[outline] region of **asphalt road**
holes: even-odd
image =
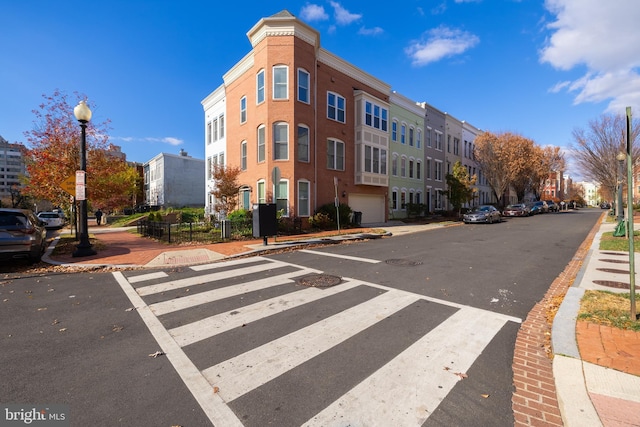
[[[203,270],[184,268],[139,272],[30,275],[26,272],[0,282],[0,367],[0,403],[69,404],[71,425],[193,426],[230,425],[215,416],[217,408],[230,409],[229,416],[240,425],[349,425],[375,425],[383,420],[411,420],[404,425],[513,426],[511,407],[513,347],[519,323],[565,267],[601,213],[592,209],[508,220],[501,224],[456,226],[402,236],[260,257],[239,265],[220,265]],[[305,289],[285,277],[319,277],[340,279],[338,286]],[[434,403],[421,408],[409,405],[415,396]],[[391,312],[388,306],[406,301]],[[168,354],[151,357],[158,350]],[[403,413],[387,414],[389,408]],[[374,421],[365,422],[368,412]]]

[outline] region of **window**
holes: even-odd
[[[447,152],[450,153],[451,153],[451,135],[447,135]]]
[[[431,143],[431,129],[427,128],[427,129],[425,132],[425,134],[426,146],[430,148],[432,146]]]
[[[345,99],[339,95],[328,91],[327,104],[327,118],[343,123],[345,123]]]
[[[297,204],[298,208],[298,217],[306,217],[310,216],[310,185],[309,181],[298,181],[298,200]]]
[[[422,132],[422,131],[419,127],[416,132],[416,148],[420,149],[421,148]]]
[[[241,153],[240,166],[242,170],[246,170],[247,168],[247,142],[242,140],[241,145]]]
[[[257,182],[257,203],[266,203],[265,182],[266,181],[262,180]]]
[[[224,138],[225,134],[225,118],[223,113],[219,118],[219,124],[220,128],[219,135],[220,138]]]
[[[297,146],[298,152],[298,161],[309,162],[310,158],[309,157],[309,150],[310,146],[309,139],[309,128],[302,125],[298,125],[297,130],[298,133],[297,138],[298,148]]]
[[[257,160],[259,163],[265,161],[266,159],[265,143],[266,139],[265,134],[265,126],[261,125],[257,131]]]
[[[246,211],[250,210],[250,197],[251,193],[249,189],[245,188],[241,188],[239,192],[240,192],[239,202],[242,209]]]
[[[402,157],[400,163],[400,171],[401,177],[406,177],[406,158],[404,157]]]
[[[288,180],[280,180],[276,189],[274,186],[275,191],[276,201],[276,209],[279,211],[283,211],[283,216],[288,216],[288,210],[289,206],[288,199]]]
[[[460,156],[460,139],[454,137],[454,155]]]
[[[398,157],[395,153],[392,158],[392,174],[393,176],[397,176],[398,174]]]
[[[418,160],[416,163],[416,179],[420,180],[421,178],[421,168],[422,164],[421,161]]]
[[[398,134],[397,136],[398,130],[398,123],[395,119],[392,123],[392,127],[391,136],[392,141],[397,142],[398,138]]]
[[[409,178],[413,178],[414,176],[414,162],[413,160],[409,160]]]
[[[212,137],[213,141],[217,141],[219,139],[218,128],[218,118],[215,118],[212,123],[212,127],[213,135]]]
[[[327,142],[327,168],[334,170],[344,170],[344,143],[340,141],[329,139]]]
[[[398,210],[398,191],[394,189],[392,193],[392,199],[391,206],[393,210]]]
[[[406,125],[402,123],[401,128],[400,143],[403,144],[407,143],[406,142]]]
[[[366,125],[386,132],[388,125],[388,112],[385,108],[368,101],[365,101],[365,123]]]
[[[308,72],[302,69],[298,69],[298,101],[306,103],[310,103],[309,88],[310,76]]]
[[[288,99],[288,67],[283,65],[273,66],[273,99]]]
[[[442,162],[436,160],[435,163],[435,180],[440,181],[442,181]]]
[[[438,150],[442,151],[442,133],[436,131],[435,134],[435,140],[436,138],[435,144],[435,148]]]
[[[212,140],[212,136],[211,138],[212,132],[212,128],[211,130],[212,123],[210,122],[207,123],[206,132],[206,141],[207,145],[210,144],[211,144]]]
[[[265,74],[264,70],[261,70],[257,73],[256,78],[256,103],[259,104],[265,101]]]
[[[406,193],[405,191],[401,191],[400,196],[400,205],[401,209],[406,210]]]
[[[288,124],[283,122],[279,122],[274,124],[273,130],[274,154],[274,160],[288,160]]]
[[[366,172],[386,175],[386,169],[387,157],[386,150],[377,147],[373,147],[366,145],[368,146],[364,146],[364,172]]]
[[[247,120],[247,107],[246,96],[245,96],[240,99],[240,123],[245,123]]]
[[[414,146],[414,129],[415,128],[411,127],[409,129],[409,144],[410,146]]]
[[[431,163],[432,163],[431,159],[427,159],[425,165],[426,169],[425,174],[427,179],[431,180],[432,179],[431,170]]]

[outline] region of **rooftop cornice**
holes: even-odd
[[[327,65],[346,75],[355,79],[380,92],[386,94],[390,94],[392,88],[388,84],[378,79],[349,63],[326,50],[321,48],[318,53],[318,61]]]
[[[267,37],[276,36],[294,36],[308,43],[318,49],[320,45],[320,34],[316,30],[294,17],[286,15],[282,16],[274,15],[274,16],[262,19],[247,32],[247,36],[254,48],[263,40]]]

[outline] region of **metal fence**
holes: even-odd
[[[137,230],[138,234],[170,243],[202,242],[207,243],[214,243],[229,239],[237,239],[252,236],[252,221],[249,219],[232,221],[228,220],[217,222],[208,223],[204,222],[194,222],[173,224],[166,222],[161,222],[142,220],[137,222]]]

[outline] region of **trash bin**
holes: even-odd
[[[362,212],[358,211],[354,211],[353,214],[353,220],[354,224],[359,225],[361,225],[362,219]]]

